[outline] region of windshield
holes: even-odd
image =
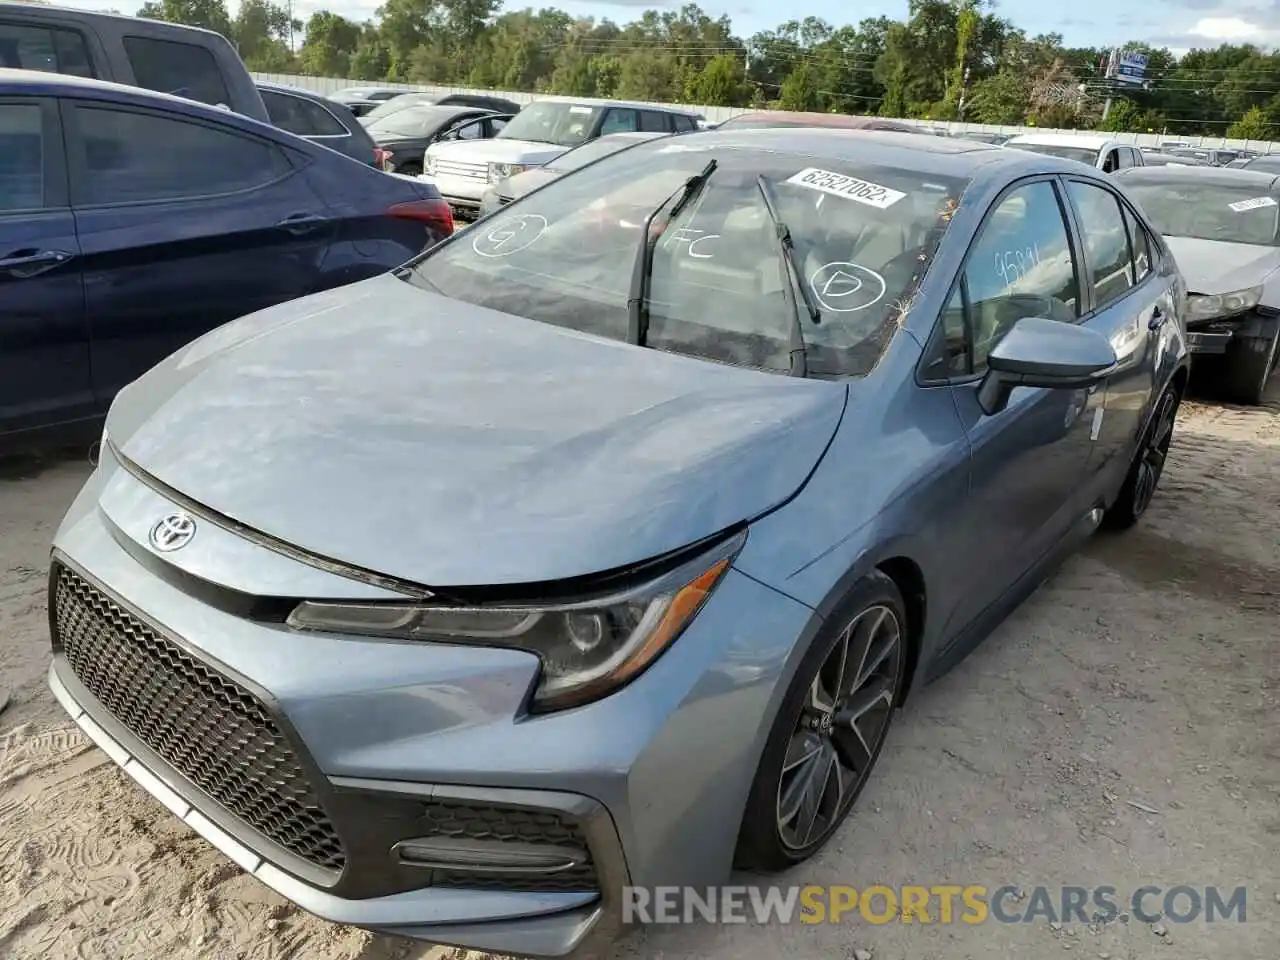
[[[589,142],[566,153],[547,166],[558,172],[570,172],[641,141],[650,137],[620,135],[616,136],[606,136]],[[662,136],[664,134],[654,133],[652,137]]]
[[[893,333],[946,228],[966,181],[831,159],[661,139],[623,151],[546,186],[440,247],[405,270],[404,279],[463,301],[616,340],[628,340],[628,295],[643,223],[659,204],[715,158],[717,165],[705,186],[668,226],[657,243],[651,271],[648,347],[782,373],[790,371],[793,317],[776,235],[756,177],[766,177],[780,218],[791,230],[800,272],[821,315],[819,324],[802,317],[809,372],[819,375],[864,375],[875,365]]]
[[[410,136],[423,136],[435,130],[459,114],[456,108],[438,107],[428,104],[411,104],[390,114],[375,118],[365,125],[372,134],[383,133],[400,134]]]
[[[1095,167],[1098,155],[1098,150],[1094,148],[1081,147],[1065,145],[1052,145],[1035,143],[1009,142],[1005,146],[1031,152],[1082,162]]]
[[[586,141],[601,111],[601,107],[557,101],[535,101],[522,109],[503,129],[497,136],[501,138],[549,143],[564,146],[576,146]]]
[[[1125,186],[1163,235],[1271,246],[1277,245],[1278,215],[1280,204],[1260,186],[1225,186],[1200,182],[1136,182],[1127,179]]]

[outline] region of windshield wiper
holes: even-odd
[[[761,174],[756,180],[767,213],[775,229],[781,266],[789,281],[784,286],[784,294],[792,314],[791,340],[790,347],[793,373],[802,377],[806,371],[806,349],[801,320],[800,304],[802,300],[812,323],[817,324],[821,323],[821,313],[813,299],[798,262],[790,229],[779,216],[769,181]]]
[[[666,228],[701,190],[717,167],[717,160],[711,159],[702,171],[686,180],[679,190],[667,197],[644,221],[641,232],[641,242],[637,250],[628,297],[628,341],[642,346],[646,344],[649,322],[649,284],[654,255],[658,241]],[[653,226],[657,218],[670,206],[662,231],[654,235]]]

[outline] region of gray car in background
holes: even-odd
[[[1189,296],[1187,319],[1191,351],[1196,355],[1196,371],[1216,376],[1233,401],[1253,405],[1261,403],[1280,355],[1280,176],[1276,172],[1235,168],[1199,169],[1171,166],[1120,171],[1124,184],[1164,236],[1187,281]]]
[[[1182,280],[1165,244],[1121,187],[1078,163],[946,137],[790,128],[697,133],[637,144],[548,184],[392,273],[246,316],[180,350],[119,394],[108,417],[99,464],[56,532],[49,584],[53,693],[89,737],[184,822],[278,893],[328,920],[504,955],[596,955],[622,928],[624,887],[721,885],[734,865],[772,873],[804,863],[840,830],[872,771],[897,707],[967,654],[1101,523],[1124,529],[1142,518],[1160,481],[1187,372]]]
[[[628,132],[606,135],[569,151],[544,166],[533,168],[500,180],[489,188],[482,198],[479,215],[485,216],[538,188],[566,174],[633,145],[670,134],[645,132]]]

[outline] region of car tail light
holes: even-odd
[[[380,147],[375,147],[374,152],[374,166],[378,169],[386,171],[393,156],[392,152]]]
[[[454,232],[454,222],[451,209],[445,199],[433,198],[398,203],[389,208],[388,213],[392,217],[415,220],[433,226],[447,236]]]

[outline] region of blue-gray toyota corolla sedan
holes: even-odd
[[[735,864],[774,871],[807,859],[841,827],[876,761],[895,707],[971,649],[1070,549],[1101,525],[1124,528],[1144,514],[1162,471],[1187,373],[1183,282],[1164,242],[1118,184],[1075,162],[912,134],[789,130],[718,131],[638,144],[543,187],[393,273],[253,314],[195,341],[122,391],[109,414],[99,465],[56,534],[50,582],[51,687],[78,725],[146,789],[243,868],[307,910],[335,921],[507,954],[557,956],[592,951],[619,931],[624,886],[718,884]]]

